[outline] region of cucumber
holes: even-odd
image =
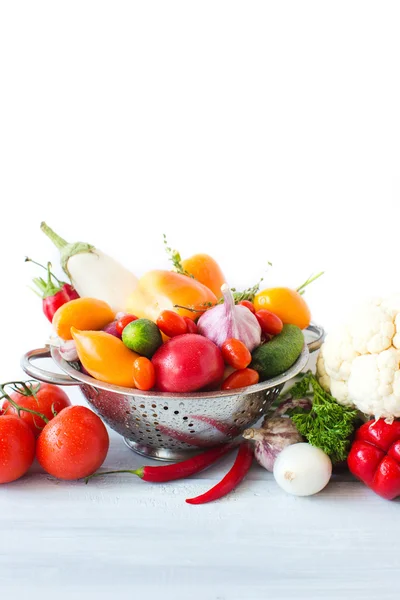
[[[295,325],[285,324],[281,333],[275,336],[272,340],[265,343],[254,350],[252,354],[252,362],[250,366],[258,372],[260,376],[260,380],[270,379],[283,373],[293,365],[301,354],[304,344],[304,337],[301,329]]]

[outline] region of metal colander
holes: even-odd
[[[65,361],[55,347],[33,350],[22,356],[21,365],[24,371],[37,380],[58,385],[78,385],[87,402],[110,427],[124,437],[127,444],[131,449],[143,455],[162,460],[177,460],[187,457],[191,452],[231,441],[240,435],[245,429],[254,425],[267,410],[280,393],[285,383],[299,373],[307,364],[310,352],[319,348],[322,342],[323,330],[315,325],[310,325],[309,332],[315,337],[311,343],[305,344],[300,356],[290,369],[276,378],[245,388],[230,391],[184,394],[178,394],[155,392],[143,392],[136,389],[116,386],[101,382],[75,369],[73,365]],[[56,364],[65,374],[59,374],[48,371],[31,364],[34,360],[51,357]]]

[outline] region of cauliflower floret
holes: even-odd
[[[317,371],[322,388],[329,390],[339,403],[346,406],[353,406],[352,401],[348,397],[348,390],[347,381],[350,374],[353,361],[359,355],[352,346],[352,340],[348,328],[343,326],[327,336],[326,340],[321,349],[317,363]]]
[[[376,299],[361,307],[351,318],[347,326],[340,327],[332,334],[328,335],[322,347],[317,363],[317,375],[322,386],[332,394],[341,405],[354,406],[367,415],[373,415],[377,418],[382,417],[389,420],[400,416],[400,294],[383,300]]]

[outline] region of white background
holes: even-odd
[[[264,282],[298,286],[311,272],[323,269],[327,274],[306,293],[315,318],[329,329],[344,317],[350,305],[367,296],[399,291],[400,165],[399,2],[244,1],[60,2],[2,2],[0,10],[0,64],[1,332],[1,381],[20,376],[19,357],[26,350],[42,345],[50,330],[37,298],[27,287],[38,269],[23,262],[25,255],[57,265],[57,252],[38,228],[43,219],[69,241],[88,241],[119,259],[139,275],[152,267],[167,267],[161,233],[186,256],[202,250],[217,257],[232,285],[252,285],[264,272],[268,260],[274,265]]]

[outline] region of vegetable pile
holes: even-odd
[[[185,260],[165,242],[167,251],[175,269],[150,271],[138,279],[115,261],[90,244],[81,242],[69,244],[43,222],[41,228],[60,251],[61,265],[72,284],[67,284],[58,280],[47,266],[47,282],[34,280],[44,294],[43,308],[52,325],[62,356],[69,361],[78,362],[82,371],[103,382],[144,391],[152,390],[181,394],[213,390],[232,390],[250,386],[279,375],[289,369],[300,356],[304,343],[303,329],[309,325],[311,314],[302,294],[306,283],[297,290],[282,288],[260,289],[260,283],[241,292],[229,288],[221,269],[213,258],[205,254],[199,254]]]
[[[306,372],[269,409],[260,427],[245,430],[241,439],[206,451],[176,464],[98,472],[107,457],[109,439],[106,427],[96,413],[82,406],[73,406],[61,388],[32,380],[0,384],[0,484],[20,479],[29,469],[35,457],[47,474],[68,481],[128,472],[150,483],[171,481],[196,474],[237,449],[233,465],[219,483],[201,495],[185,500],[189,504],[201,504],[217,500],[235,489],[250,470],[254,457],[261,467],[271,472],[282,490],[301,497],[318,493],[330,482],[333,468],[347,466],[353,475],[385,499],[400,497],[400,414],[400,296],[371,302],[357,312],[347,325],[328,335],[319,355],[316,374]],[[310,324],[311,314],[303,295],[305,287],[322,274],[309,278],[300,288],[260,288],[261,282],[242,291],[230,288],[217,261],[206,254],[197,254],[185,260],[163,240],[174,269],[149,271],[139,279],[121,265],[89,243],[68,243],[44,223],[40,227],[60,251],[61,265],[70,282],[61,281],[53,274],[50,262],[46,267],[26,257],[26,261],[46,270],[46,276],[33,279],[42,301],[43,314],[51,322],[54,334],[50,341],[58,346],[63,358],[96,380],[123,387],[179,394],[244,388],[283,374],[298,360],[304,345],[303,331]],[[209,417],[198,415],[205,423]]]

